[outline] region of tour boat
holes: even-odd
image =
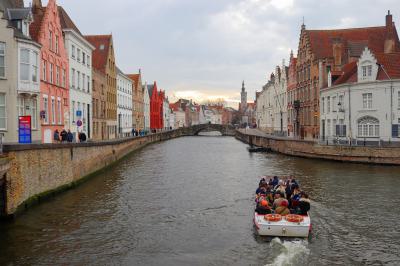
[[[255,212],[254,221],[255,226],[257,231],[259,235],[264,236],[290,237],[301,237],[307,238],[311,230],[311,220],[309,215],[305,216],[291,214],[286,216],[283,216],[275,214],[260,215]]]

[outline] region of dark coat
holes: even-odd
[[[61,135],[61,140],[63,141],[67,141],[67,135],[68,135],[67,131],[63,130],[60,135]]]
[[[67,135],[67,141],[69,142],[73,142],[73,134],[70,132],[68,132]]]

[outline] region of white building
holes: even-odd
[[[127,137],[131,135],[133,124],[132,118],[133,114],[133,99],[132,95],[133,81],[118,68],[116,68],[117,72],[117,111],[118,119],[117,123],[118,133],[119,137]]]
[[[26,138],[25,141],[30,142],[40,142],[42,138],[41,133],[39,112],[40,78],[40,50],[41,46],[30,38],[29,27],[33,20],[31,9],[16,5],[11,1],[2,1],[0,4],[0,102],[0,132],[4,142],[19,142],[19,136],[18,132],[19,126],[19,116],[29,116],[31,119],[31,138]]]
[[[92,52],[95,48],[84,37],[69,17],[65,10],[60,7],[59,10],[61,24],[64,34],[64,40],[66,49],[68,53],[69,62],[70,84],[69,96],[70,100],[70,112],[69,114],[70,120],[69,128],[76,137],[78,132],[84,132],[91,139],[92,125],[92,68],[91,64],[92,60]]]
[[[285,66],[284,60],[281,67],[276,66],[275,77],[275,83],[273,89],[272,113],[273,121],[273,132],[274,134],[287,136],[288,115],[287,108],[287,91],[288,71],[288,67]]]
[[[258,93],[256,111],[257,127],[262,130],[268,133],[273,133],[273,100],[274,94],[275,78],[274,74],[271,74],[270,79],[263,87],[262,92]]]
[[[147,81],[143,87],[143,96],[144,104],[143,108],[144,118],[144,130],[148,132],[150,131],[150,99],[148,90],[147,85]]]
[[[340,76],[333,77],[330,72],[328,76],[328,87],[321,90],[320,99],[320,110],[321,114],[320,121],[320,135],[323,141],[347,143],[351,140],[352,144],[367,145],[371,143],[378,144],[399,141],[400,107],[400,53],[394,53],[388,54],[380,53],[374,54],[366,47],[358,61],[359,62],[352,62],[345,66],[343,72]]]
[[[163,117],[164,129],[169,130],[171,126],[170,121],[170,117],[171,111],[169,106],[169,102],[168,98],[165,98],[163,102]]]

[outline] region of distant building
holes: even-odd
[[[106,104],[105,108],[106,110],[105,114],[106,126],[106,139],[115,139],[117,136],[117,90],[115,56],[112,35],[95,35],[91,36],[85,36],[85,39],[91,43],[95,48],[93,52],[92,59],[92,66],[96,71],[105,76],[105,86]]]
[[[160,91],[157,86],[157,84],[155,81],[153,85],[147,85],[150,99],[150,126],[151,130],[162,130],[164,126],[163,115],[163,114],[164,92]]]
[[[145,113],[144,107],[145,109],[145,105],[144,100],[145,102],[141,71],[140,69],[138,74],[129,74],[128,77],[133,80],[133,87],[134,85],[133,94],[133,127],[137,130],[142,130],[146,128],[144,127],[149,127],[149,124],[145,125]]]
[[[144,120],[143,129],[146,131],[150,131],[150,101],[149,92],[147,86],[147,82],[143,87],[143,119],[144,117],[143,122]]]
[[[133,85],[133,81],[126,75],[117,67],[117,99],[118,129],[118,133],[119,137],[127,137],[131,135],[133,122],[132,121],[133,111],[132,107],[133,103],[132,95]]]
[[[239,104],[239,110],[240,122],[242,126],[252,126],[256,124],[256,116],[255,107],[254,103],[250,104],[247,101],[247,94],[244,81],[242,82],[241,97],[241,101]]]

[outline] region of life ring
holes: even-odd
[[[300,215],[292,214],[288,214],[290,215],[285,216],[285,218],[288,222],[299,223],[304,221],[304,218]]]
[[[264,216],[264,219],[270,222],[277,222],[282,220],[282,216],[279,214],[268,214]]]

